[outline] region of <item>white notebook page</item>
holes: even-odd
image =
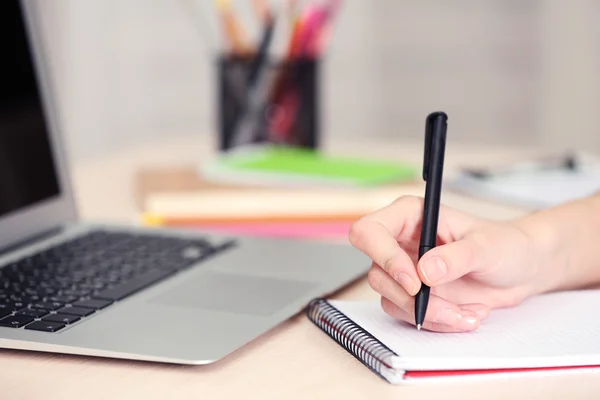
[[[400,356],[394,364],[400,369],[413,370],[476,369],[501,368],[525,368],[580,365],[600,365],[600,291],[582,291],[551,294],[535,297],[514,308],[496,310],[483,322],[477,331],[465,333],[439,333],[427,331],[417,331],[415,327],[393,319],[383,312],[379,302],[329,301],[332,305],[383,343]]]

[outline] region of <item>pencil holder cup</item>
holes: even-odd
[[[218,64],[218,78],[217,129],[219,136],[219,147],[222,152],[239,146],[266,143],[314,149],[318,147],[319,129],[319,75],[319,60],[310,58],[281,61],[267,60],[258,69],[255,57],[249,57],[224,55],[220,58]]]

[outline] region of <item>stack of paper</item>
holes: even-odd
[[[283,236],[301,238],[311,238],[347,241],[350,225],[359,218],[389,204],[403,194],[419,194],[423,192],[422,183],[411,185],[393,185],[370,187],[359,187],[327,188],[320,185],[291,187],[238,185],[207,181],[191,168],[149,169],[140,171],[136,185],[143,223],[147,225],[191,227],[233,234],[264,236]]]
[[[169,225],[190,226],[238,234],[246,234],[264,236],[281,236],[347,239],[351,224],[361,217],[393,202],[399,195],[398,190],[384,188],[372,190],[329,190],[325,189],[301,190],[280,190],[274,189],[237,191],[229,190],[189,193],[157,193],[146,199],[144,222],[150,225]]]

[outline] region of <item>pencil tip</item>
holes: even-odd
[[[421,331],[419,330],[421,330],[421,326],[419,323],[417,326],[417,330]]]

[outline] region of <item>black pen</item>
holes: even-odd
[[[441,200],[442,181],[447,125],[447,115],[442,112],[435,112],[428,115],[426,122],[423,170],[423,178],[426,184],[420,242],[418,258],[420,258],[428,251],[436,246],[438,220]],[[423,283],[415,299],[415,317],[417,329],[420,330],[424,322],[429,299],[430,288]]]
[[[232,128],[233,134],[232,143],[234,146],[247,144],[251,142],[260,122],[262,107],[267,96],[268,86],[270,86],[271,77],[268,72],[269,60],[269,49],[271,45],[274,33],[275,25],[275,19],[270,13],[265,22],[265,26],[261,40],[255,57],[249,67],[246,89],[247,91],[245,101],[242,105],[238,119],[232,122]]]
[[[269,17],[266,19],[263,34],[256,54],[250,67],[247,79],[247,83],[248,87],[253,87],[256,83],[261,68],[266,68],[265,66],[268,62],[269,53],[268,52],[272,39],[275,26],[275,22],[273,18]]]

